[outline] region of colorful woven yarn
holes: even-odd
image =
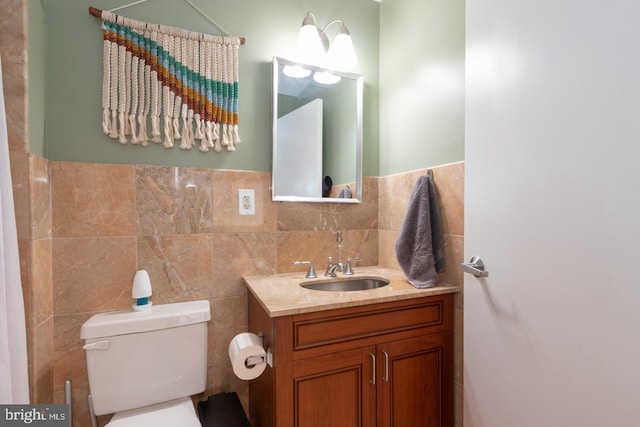
[[[102,15],[103,41],[103,129],[104,133],[124,143],[148,145],[147,122],[151,121],[151,134],[153,143],[164,141],[164,147],[171,148],[175,140],[182,138],[181,148],[190,149],[200,139],[200,151],[207,151],[212,148],[219,152],[223,146],[231,152],[240,141],[238,133],[238,100],[239,94],[238,71],[238,50],[241,39],[234,37],[213,36],[160,25],[149,24],[122,17],[103,11]],[[164,122],[163,135],[160,135],[160,120]]]

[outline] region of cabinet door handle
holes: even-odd
[[[388,382],[389,380],[389,357],[386,351],[382,350],[383,355],[384,353],[385,359],[385,373],[382,379],[383,381]]]
[[[372,376],[369,382],[371,383],[369,384],[375,385],[376,383],[376,358],[374,354],[370,352],[369,352],[372,362]]]

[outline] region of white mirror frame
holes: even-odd
[[[362,158],[363,136],[363,77],[359,74],[344,72],[338,72],[311,65],[299,63],[278,57],[274,57],[272,65],[272,145],[273,149],[272,168],[272,201],[298,202],[360,203],[362,200]],[[315,72],[329,72],[344,78],[354,80],[356,89],[354,95],[356,98],[356,133],[354,142],[356,154],[355,175],[356,188],[351,198],[308,197],[304,196],[282,195],[278,195],[278,178],[276,168],[276,161],[278,153],[278,128],[277,124],[278,118],[279,66],[299,66]]]

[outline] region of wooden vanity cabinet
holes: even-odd
[[[453,379],[452,294],[442,295],[270,318],[253,295],[249,293],[249,331],[264,334],[264,346],[273,352],[274,366],[269,368],[257,379],[250,382],[250,416],[253,427],[447,427],[453,426]]]

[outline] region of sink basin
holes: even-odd
[[[340,279],[335,279],[319,281],[305,282],[300,284],[303,288],[322,291],[342,292],[347,291],[352,291],[376,289],[388,285],[389,281],[382,278],[338,278]]]

